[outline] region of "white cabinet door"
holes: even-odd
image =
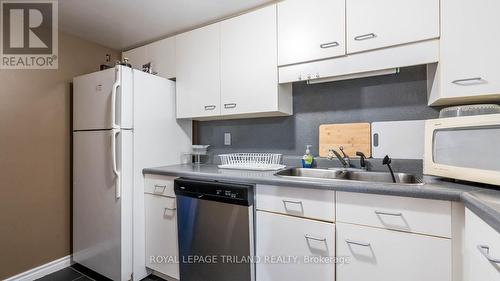
[[[148,56],[147,45],[139,47],[123,52],[122,53],[122,59],[127,58],[132,66],[133,68],[141,70],[143,65],[148,62]]]
[[[337,257],[347,257],[348,263],[337,263],[337,279],[363,281],[367,280],[388,281],[451,281],[451,240],[447,239],[375,228],[341,223],[336,223],[337,233]]]
[[[168,197],[159,195],[145,194],[145,206],[146,252],[146,266],[149,268],[174,278],[179,279],[179,264],[175,262],[179,254],[178,249],[177,224],[176,201],[175,197]]]
[[[157,72],[157,75],[166,78],[172,78],[176,77],[175,66],[175,37],[172,37],[154,42],[150,44],[146,45],[147,49],[147,54],[148,62],[151,62],[153,71]]]
[[[141,70],[144,64],[151,63],[154,72],[157,72],[157,75],[166,78],[171,78],[175,77],[175,37],[172,37],[154,42],[122,53],[122,58],[128,58],[133,68]]]
[[[296,281],[310,280],[319,281],[335,281],[335,265],[333,261],[329,262],[319,262],[320,257],[328,261],[330,257],[335,257],[335,224],[329,223],[259,211],[257,211],[256,224],[256,251],[257,255],[260,259],[256,266],[257,275],[255,280],[264,281],[275,281],[279,280]],[[297,260],[291,259],[287,261],[270,260],[274,257],[297,257]]]
[[[278,107],[278,81],[277,56],[276,10],[276,4],[221,22],[221,109],[222,115],[243,114],[276,111]]]
[[[466,209],[465,226],[465,252],[464,256],[465,280],[470,281],[500,280],[500,233],[499,233],[488,225],[468,209]]]
[[[328,58],[344,55],[346,51],[345,40],[345,0],[289,0],[278,3],[278,65],[285,65]]]
[[[500,1],[494,0],[473,1],[463,0],[441,0],[441,6],[442,20],[441,18],[442,31],[440,57],[441,89],[439,98],[451,98],[460,99],[453,103],[461,102],[465,103],[476,100],[477,96],[481,96],[500,99],[500,79],[499,75],[500,49],[500,33],[497,28],[500,24],[498,13],[500,9]]]
[[[177,76],[176,91],[176,100],[177,118],[188,118],[217,116],[221,114],[220,107],[220,22],[191,31],[176,36],[176,72]]]
[[[347,0],[346,5],[347,35],[347,52],[352,53],[391,46],[439,37],[439,0]]]

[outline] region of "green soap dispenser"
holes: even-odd
[[[310,151],[311,145],[306,145],[306,149],[305,154],[302,159],[302,167],[305,168],[311,168],[313,164],[314,160],[314,156],[312,155]]]

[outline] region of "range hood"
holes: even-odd
[[[365,77],[383,75],[397,73],[398,68],[435,63],[439,61],[439,39],[425,41],[352,54],[339,57],[323,60],[283,66],[279,66],[279,84],[301,81],[307,81],[311,84]]]
[[[400,68],[394,68],[390,69],[380,70],[374,71],[362,72],[358,73],[342,75],[323,78],[319,78],[310,80],[306,80],[308,84],[316,84],[329,82],[346,80],[362,78],[368,77],[379,76],[396,74],[400,72]]]

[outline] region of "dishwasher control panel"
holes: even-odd
[[[222,196],[235,199],[242,199],[246,197],[246,195],[240,190],[234,190],[220,189],[216,189],[216,192],[215,192],[217,196]]]
[[[175,180],[174,189],[176,195],[185,196],[196,198],[203,200],[204,199],[249,206],[253,204],[253,192],[254,186],[246,184],[232,183],[213,181],[205,181],[192,179],[180,178]]]

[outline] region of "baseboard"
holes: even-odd
[[[70,266],[72,264],[71,255],[69,255],[50,262],[29,270],[8,278],[3,281],[32,281],[54,272]]]

